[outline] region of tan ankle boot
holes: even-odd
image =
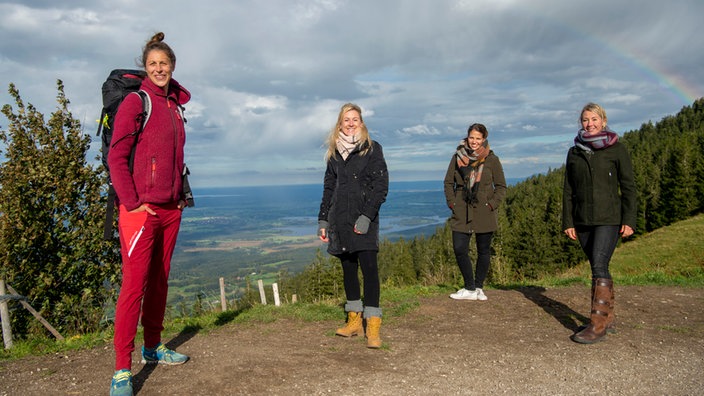
[[[364,334],[363,333],[363,321],[361,312],[348,312],[348,318],[345,327],[337,329],[336,334],[337,335],[345,337],[350,337]]]
[[[611,279],[607,279],[599,278],[592,281],[593,294],[591,306],[590,324],[583,330],[573,335],[573,341],[584,344],[592,344],[601,341],[606,337],[609,313],[611,312],[612,303],[611,302],[613,287],[613,283]]]
[[[366,323],[366,329],[367,347],[376,349],[381,347],[382,343],[380,336],[381,317],[368,317]]]

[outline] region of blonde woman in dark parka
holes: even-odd
[[[377,259],[379,247],[379,211],[387,196],[389,179],[381,145],[371,139],[363,120],[361,107],[348,102],[341,108],[337,122],[328,137],[328,149],[326,155],[327,167],[325,171],[323,195],[319,213],[318,235],[322,241],[328,242],[328,252],[341,260],[344,285],[347,300],[345,307],[348,317],[346,325],[335,332],[338,336],[349,337],[363,334],[363,321],[366,321],[367,348],[381,348],[380,330],[382,311],[379,306],[380,290]],[[361,267],[364,280],[364,301],[361,297],[358,272]]]

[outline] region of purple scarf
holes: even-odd
[[[615,144],[618,140],[618,135],[607,127],[605,130],[596,134],[587,136],[584,129],[580,129],[574,140],[575,146],[587,152],[591,152],[609,147]]]

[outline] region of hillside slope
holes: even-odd
[[[183,334],[169,341],[169,345],[193,358],[184,366],[145,366],[135,361],[134,367],[137,395],[171,394],[218,395],[247,394],[287,395],[333,394],[428,395],[473,394],[565,394],[682,395],[701,394],[704,389],[702,366],[704,362],[704,288],[617,286],[616,309],[619,333],[598,344],[587,346],[574,343],[569,338],[588,311],[588,290],[584,285],[553,289],[527,288],[515,290],[488,290],[489,302],[454,301],[444,296],[421,298],[419,307],[401,317],[386,318],[382,327],[384,346],[381,350],[367,350],[363,338],[343,339],[332,334],[339,322],[311,322],[280,320],[270,323],[227,324],[208,334]],[[113,353],[110,345],[101,348],[73,353],[0,362],[0,395],[107,394],[113,367]]]

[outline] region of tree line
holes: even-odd
[[[116,237],[108,241],[102,239],[105,216],[107,176],[102,164],[92,165],[86,158],[91,140],[69,110],[69,102],[60,79],[57,83],[57,107],[48,120],[30,104],[25,104],[15,86],[10,83],[9,92],[15,103],[15,108],[8,104],[1,107],[9,125],[0,127],[0,140],[4,145],[0,167],[0,277],[13,287],[59,331],[68,334],[79,334],[106,327],[106,312],[115,299],[120,280],[119,242]],[[631,154],[639,193],[638,234],[650,231],[701,212],[704,205],[704,98],[655,124],[648,123],[622,137]],[[578,245],[564,237],[561,228],[562,181],[564,169],[560,168],[530,178],[508,189],[506,200],[499,210],[500,228],[494,239],[490,282],[499,285],[557,272],[575,265],[583,258]],[[459,285],[461,277],[455,263],[450,230],[446,224],[432,235],[394,241],[381,240],[378,269],[385,285]],[[344,294],[341,269],[337,259],[319,250],[312,262],[299,273],[279,272],[278,277],[279,289],[283,295],[297,294],[302,301],[318,301],[341,298]],[[44,333],[43,327],[27,313],[19,310],[12,315],[14,333],[27,336]],[[255,301],[253,289],[242,297],[243,301]]]

